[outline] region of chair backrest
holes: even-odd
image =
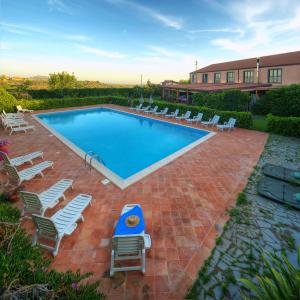
[[[1,151],[0,150],[0,155],[2,158],[5,164],[11,164],[10,160],[8,156],[5,152]]]
[[[234,127],[236,122],[236,119],[234,118],[230,118],[228,122],[228,124],[230,127]]]
[[[58,231],[55,225],[52,220],[46,217],[39,216],[35,214],[33,214],[32,217],[32,219],[40,236],[45,238],[48,239],[53,239],[58,236]]]
[[[12,181],[18,184],[20,183],[21,179],[17,170],[15,167],[9,164],[5,164],[4,166],[4,170],[5,170]]]
[[[203,116],[203,113],[199,112],[201,113],[197,113],[199,114],[196,116],[196,119],[201,121]]]
[[[144,241],[144,237],[140,235],[129,235],[125,236],[114,236],[112,240],[112,247],[117,255],[133,255],[139,253],[143,249],[145,248]]]
[[[155,106],[153,110],[153,112],[156,112],[158,108],[158,106]]]
[[[22,110],[22,106],[21,105],[17,105],[16,107],[18,111],[21,110]]]
[[[165,114],[168,112],[168,108],[165,108],[163,111],[164,115]]]
[[[138,105],[137,108],[142,108],[143,103],[142,105],[142,103]]]
[[[185,118],[189,118],[191,114],[191,111],[187,111],[184,116]]]
[[[179,112],[179,109],[176,109],[174,113],[175,116],[177,116]]]
[[[38,194],[28,192],[24,191],[20,191],[20,197],[23,202],[26,209],[26,211],[35,212],[40,212],[41,208],[42,208],[42,204],[39,198]]]
[[[216,115],[215,114],[212,120],[212,123],[215,124],[217,124],[219,122],[220,116]]]

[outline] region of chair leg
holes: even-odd
[[[114,250],[112,250],[111,255],[111,261],[110,274],[111,278],[114,274]]]
[[[55,242],[55,247],[53,252],[53,256],[56,256],[58,253],[59,248],[61,240],[61,239],[62,238],[58,237]]]
[[[36,229],[35,235],[34,233],[32,244],[33,246],[37,244],[38,237],[38,233]]]
[[[142,259],[141,257],[142,263],[142,274],[145,274],[145,266],[146,262],[145,255],[145,249],[143,249],[142,252]]]

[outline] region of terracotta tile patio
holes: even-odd
[[[223,225],[227,218],[226,209],[235,202],[238,193],[242,191],[263,149],[267,135],[260,132],[238,129],[231,133],[221,132],[172,162],[122,191],[111,183],[105,186],[100,182],[105,178],[95,170],[90,173],[84,166],[83,160],[32,118],[27,116],[28,121],[36,126],[36,130],[26,134],[15,134],[8,138],[12,141],[10,153],[11,157],[37,150],[44,150],[44,159],[55,161],[54,169],[46,170],[44,178],[36,178],[24,184],[24,188],[30,191],[41,191],[61,178],[70,178],[75,180],[74,190],[67,193],[67,201],[60,202],[59,206],[45,214],[50,215],[63,206],[77,193],[85,193],[93,195],[93,206],[84,212],[85,222],[80,224],[72,236],[63,238],[59,253],[51,265],[58,270],[77,269],[94,272],[93,279],[101,279],[101,289],[109,299],[182,299],[195,278],[202,263],[209,255],[218,234],[215,228],[216,224]],[[152,240],[152,249],[147,253],[146,272],[144,276],[137,272],[124,273],[124,282],[116,288],[116,281],[107,277],[110,261],[110,241],[117,220],[123,205],[129,203],[140,203],[143,209],[147,230]],[[33,232],[33,225],[29,219],[22,223],[29,232]],[[1,130],[0,138],[8,136]]]

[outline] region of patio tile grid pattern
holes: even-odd
[[[24,134],[15,134],[8,138],[11,140],[10,153],[11,157],[38,150],[44,151],[44,159],[54,161],[54,169],[45,170],[44,178],[38,177],[22,185],[26,190],[40,192],[62,178],[74,179],[74,189],[66,193],[67,201],[62,201],[53,209],[47,211],[46,215],[50,216],[64,205],[78,193],[84,193],[93,195],[93,205],[84,212],[85,222],[79,225],[72,235],[63,239],[57,256],[53,259],[52,267],[60,271],[81,269],[82,272],[94,271],[93,279],[101,279],[101,290],[106,294],[108,299],[182,299],[196,277],[199,269],[215,244],[215,239],[219,233],[215,228],[216,224],[224,224],[227,219],[226,210],[234,203],[238,193],[242,191],[263,149],[268,134],[238,128],[232,132],[221,132],[172,162],[122,191],[111,183],[105,186],[101,182],[105,177],[94,169],[90,172],[84,166],[83,160],[30,116],[26,114],[26,119],[37,127],[35,131]],[[110,265],[111,237],[122,207],[129,203],[140,203],[143,209],[147,231],[151,235],[152,247],[147,253],[145,276],[138,272],[124,272],[124,284],[114,287],[114,281],[105,275]],[[35,228],[30,220],[24,220],[22,225],[32,234]],[[7,134],[1,130],[0,138],[7,138]],[[122,110],[129,110],[123,107],[109,105]],[[19,200],[17,206],[22,206]],[[36,164],[41,160],[35,160]]]

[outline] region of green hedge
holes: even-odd
[[[22,107],[35,110],[42,110],[58,108],[83,106],[94,105],[104,104],[111,103],[119,105],[129,105],[129,101],[127,97],[117,96],[103,96],[101,97],[96,97],[74,98],[52,99],[27,100],[18,100],[18,104],[22,105]]]
[[[8,112],[14,111],[15,110],[16,102],[16,98],[5,90],[5,89],[0,87],[0,109],[1,111],[4,110]]]
[[[74,98],[54,99],[28,100],[22,100],[18,102],[25,108],[36,110],[51,109],[58,108],[71,107],[92,105],[103,104],[113,104],[125,106],[136,105],[140,102],[137,99],[131,100],[125,97],[117,96],[104,96],[102,97]],[[218,114],[221,118],[221,122],[228,121],[229,118],[232,117],[237,119],[237,126],[243,128],[252,128],[252,114],[248,112],[221,111],[205,107],[201,107],[193,105],[188,105],[164,101],[154,100],[153,105],[158,105],[160,110],[168,106],[170,110],[180,109],[181,114],[182,113],[188,110],[192,111],[193,115],[199,112],[203,112],[205,120],[211,118],[214,114]]]
[[[239,90],[229,90],[224,92],[211,94],[207,93],[197,93],[192,96],[193,104],[200,106],[204,106],[220,110],[229,111],[248,111],[250,100],[250,94],[247,92],[243,92]]]
[[[289,136],[300,137],[300,117],[283,117],[275,116],[271,114],[267,114],[267,125],[268,131],[274,133],[282,135]]]
[[[267,92],[265,96],[258,100],[256,104],[253,108],[253,112],[257,114],[265,114],[270,113],[277,116],[290,117],[288,116],[300,117],[300,84],[294,84],[287,86],[273,89]]]

